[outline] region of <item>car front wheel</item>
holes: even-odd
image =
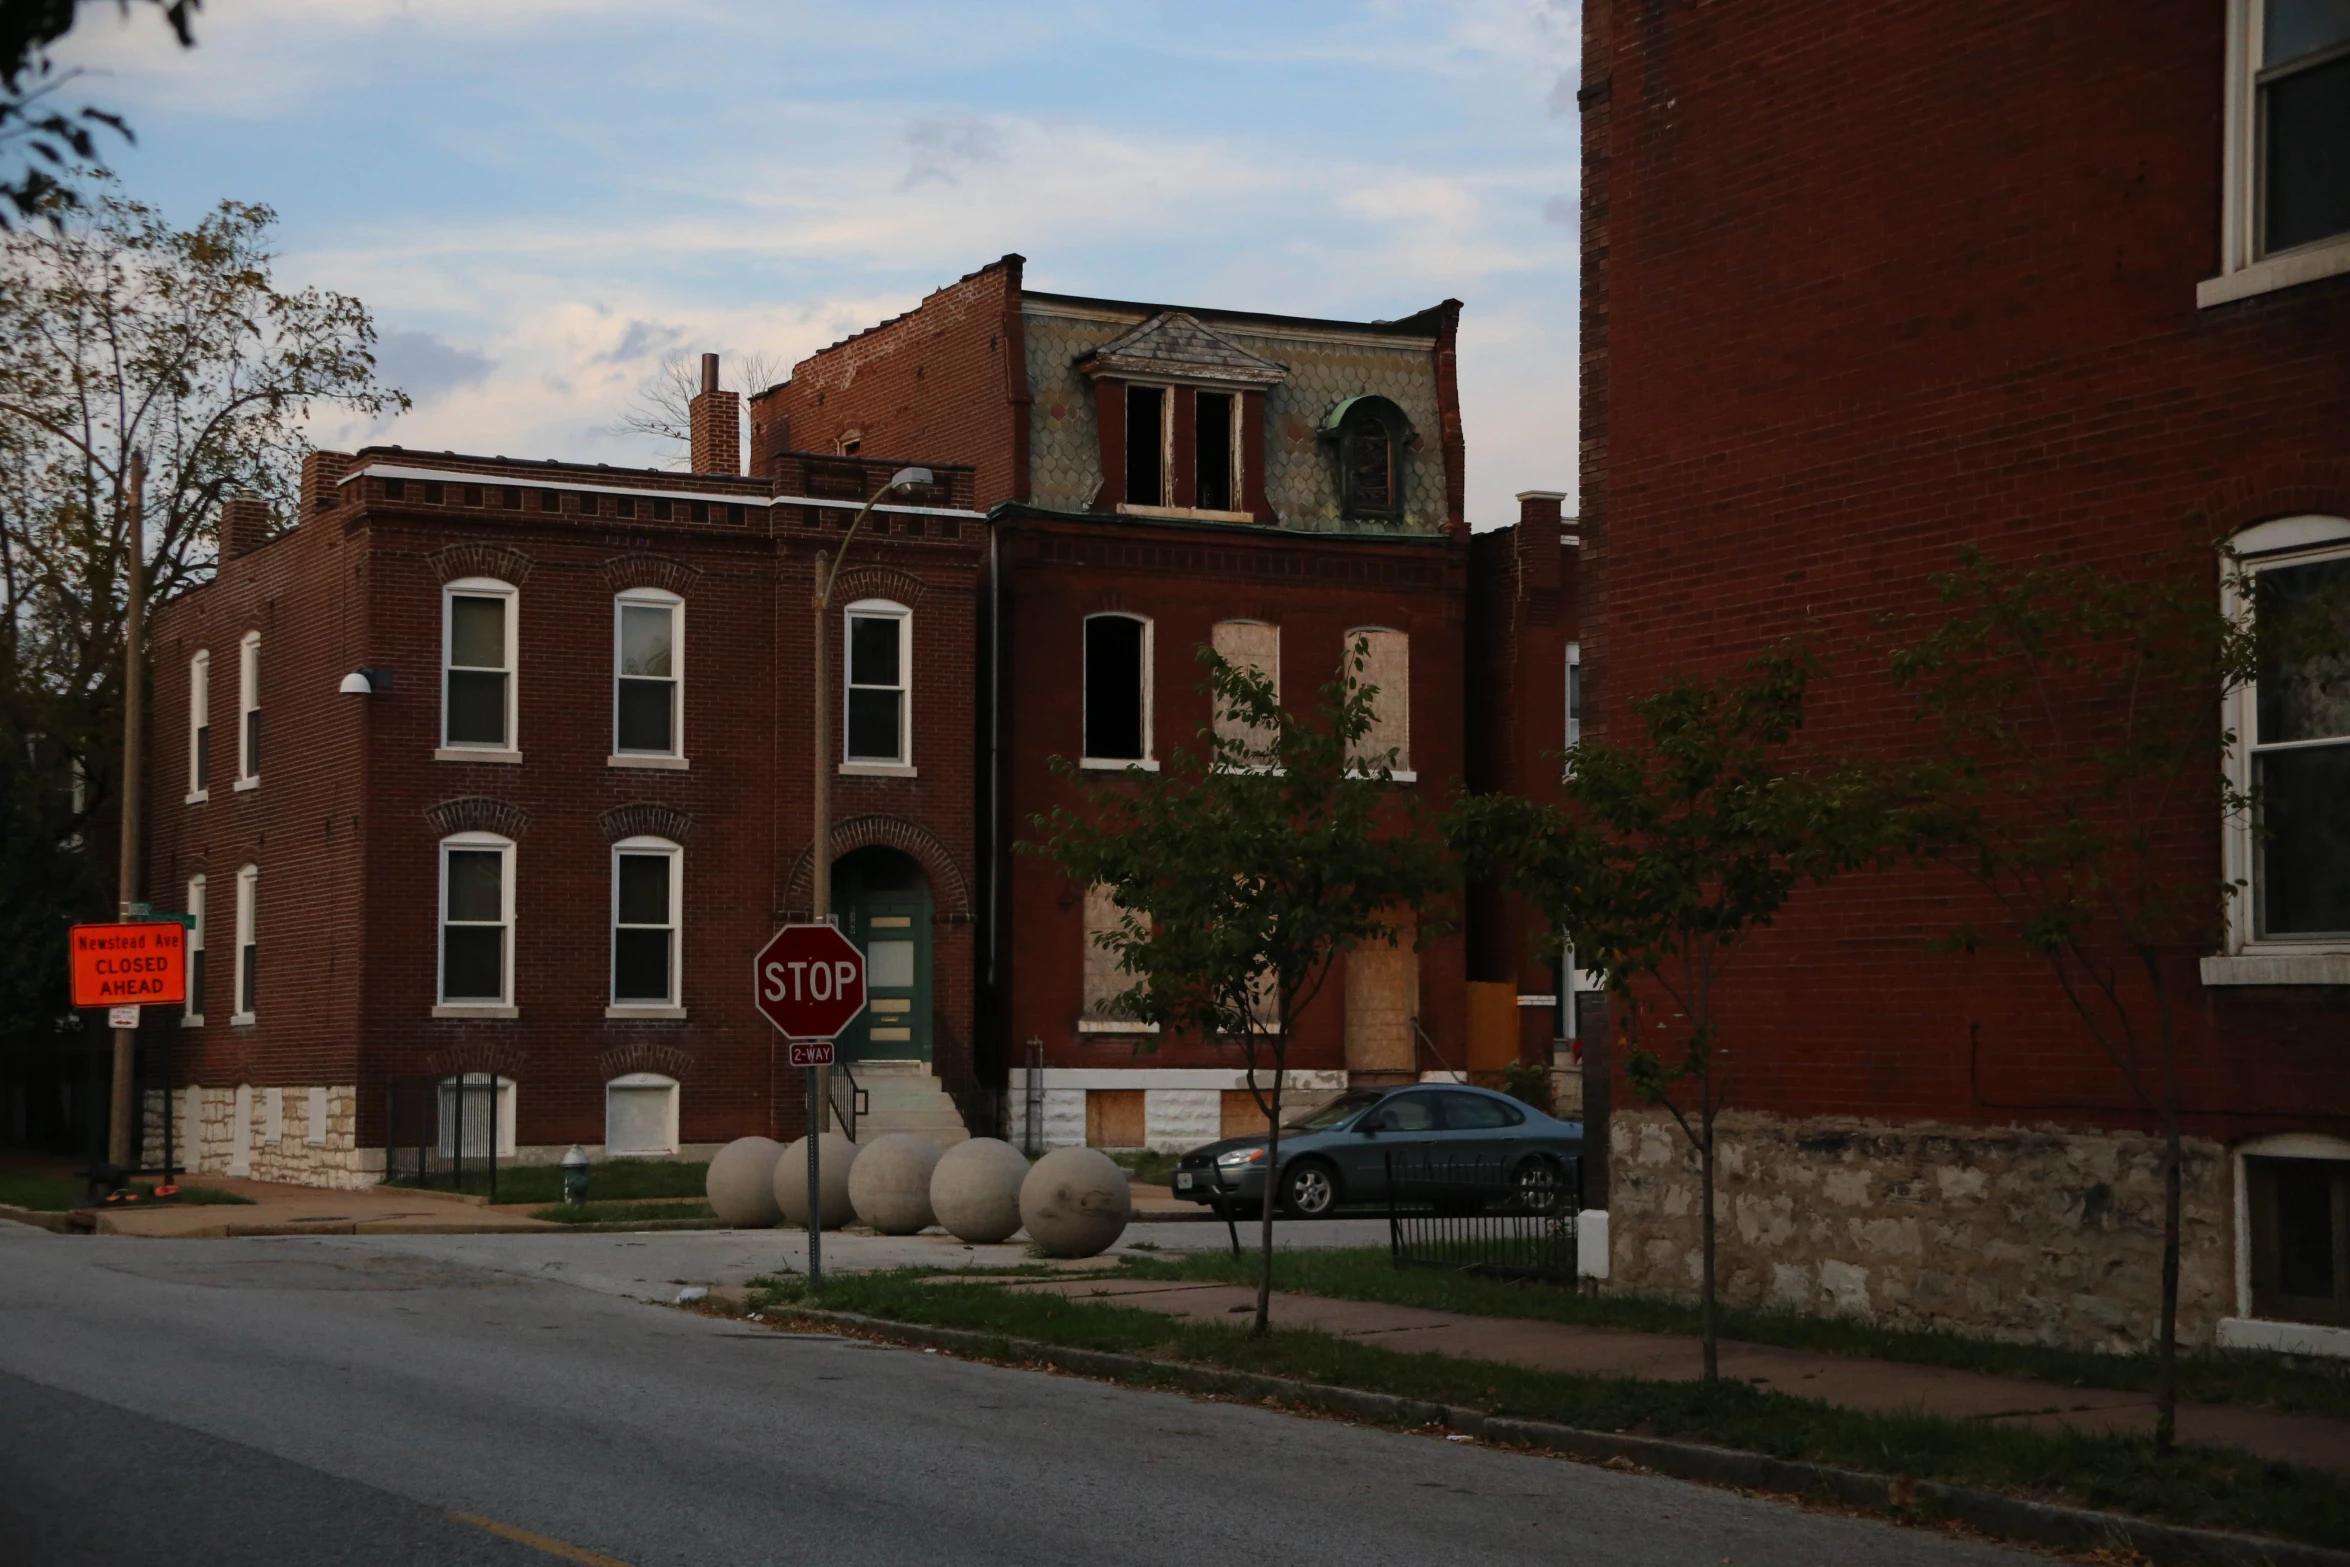
[[[1566,1201],[1565,1182],[1558,1168],[1547,1160],[1537,1158],[1520,1167],[1516,1180],[1519,1201],[1526,1211],[1543,1216],[1553,1215],[1561,1211]]]
[[[1335,1208],[1338,1196],[1334,1174],[1329,1167],[1317,1161],[1302,1161],[1289,1170],[1282,1183],[1283,1207],[1294,1218],[1318,1218],[1328,1215]]]

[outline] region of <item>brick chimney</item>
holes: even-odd
[[[271,513],[266,498],[249,488],[231,491],[222,503],[218,522],[219,558],[224,561],[242,555],[266,540],[271,530]]]
[[[332,509],[340,503],[339,483],[355,463],[350,454],[323,450],[313,450],[305,455],[301,479],[301,511],[303,518]]]
[[[1520,514],[1515,541],[1521,581],[1533,590],[1555,590],[1559,584],[1559,576],[1564,492],[1531,490],[1517,493]]]
[[[696,474],[735,474],[740,472],[740,395],[719,389],[719,354],[705,352],[701,357],[701,390],[689,403],[691,467]]]

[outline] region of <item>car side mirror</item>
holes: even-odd
[[[1375,1136],[1382,1128],[1381,1122],[1376,1118],[1366,1118],[1363,1122],[1358,1123],[1357,1130],[1360,1134]]]

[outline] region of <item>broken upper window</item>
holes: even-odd
[[[1321,429],[1322,438],[1336,445],[1341,515],[1354,519],[1400,521],[1403,516],[1404,466],[1413,432],[1409,420],[1397,405],[1383,396],[1358,396],[1344,400],[1331,410]]]
[[[1195,393],[1195,506],[1201,510],[1230,511],[1238,509],[1234,479],[1236,474],[1235,407],[1238,400],[1231,394],[1202,391]]]
[[[1084,717],[1083,756],[1088,760],[1132,762],[1148,757],[1147,621],[1130,615],[1107,613],[1089,616],[1084,623]]]
[[[1166,506],[1166,433],[1167,393],[1165,388],[1129,385],[1125,389],[1126,408],[1125,501],[1131,505]]]

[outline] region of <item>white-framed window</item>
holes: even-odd
[[[512,959],[514,910],[513,841],[494,834],[473,832],[454,835],[440,842],[440,933],[437,994],[441,1005],[453,1007],[505,1007],[512,1004]]]
[[[1101,938],[1121,929],[1122,912],[1116,904],[1113,888],[1106,883],[1089,886],[1083,903],[1082,1010],[1077,1029],[1080,1033],[1143,1034],[1160,1032],[1157,1024],[1137,1021],[1116,1005],[1117,998],[1133,986],[1137,979],[1122,968],[1117,954],[1101,943]]]
[[[210,775],[210,739],[209,714],[210,657],[209,650],[198,650],[189,661],[189,743],[187,804],[208,800]]]
[[[518,594],[513,586],[487,577],[451,581],[443,590],[443,655],[442,750],[510,753],[518,748],[516,659]]]
[[[2252,602],[2228,605],[2268,631],[2256,679],[2236,692],[2228,722],[2237,739],[2231,754],[2236,784],[2254,799],[2250,816],[2229,822],[2229,874],[2249,884],[2236,904],[2231,946],[2241,954],[2350,953],[2350,658],[2310,649],[2310,640],[2350,638],[2350,519],[2307,516],[2263,523],[2235,539]]]
[[[631,837],[615,844],[612,851],[611,923],[611,1007],[618,1011],[671,1010],[682,1005],[679,968],[682,889],[682,847],[670,841],[654,837]]]
[[[253,630],[244,634],[239,648],[239,768],[236,789],[247,789],[258,785],[261,756],[262,725],[260,687],[260,632]]]
[[[1229,620],[1216,623],[1211,630],[1211,648],[1230,665],[1260,673],[1270,682],[1277,698],[1281,690],[1281,638],[1279,625],[1255,620]],[[1220,705],[1213,716],[1213,731],[1218,739],[1245,739],[1253,748],[1269,749],[1276,737],[1242,721],[1237,715]]]
[[[2315,1355],[2350,1356],[2350,1140],[2318,1133],[2286,1132],[2255,1137],[2235,1147],[2236,1315],[2220,1320],[2216,1339],[2224,1348],[2249,1348]]]
[[[1082,765],[1115,768],[1142,766],[1153,769],[1153,692],[1152,688],[1153,624],[1148,618],[1121,612],[1089,614],[1083,621],[1083,710]]]
[[[1171,505],[1170,486],[1173,388],[1129,383],[1124,389],[1125,417],[1125,502],[1130,505],[1161,507]]]
[[[2227,44],[2222,171],[2221,275],[2200,285],[2197,303],[2206,306],[2350,271],[2350,160],[2342,151],[2350,142],[2350,7],[2337,0],[2227,0]]]
[[[257,909],[258,868],[247,863],[237,871],[235,926],[236,963],[233,981],[232,1024],[249,1025],[256,1021],[258,976]]]
[[[612,1157],[675,1155],[679,1147],[678,1118],[679,1085],[675,1079],[656,1073],[630,1073],[607,1083],[605,1154]]]
[[[910,766],[910,609],[888,600],[866,599],[850,604],[845,611],[844,763],[897,767]]]
[[[516,1086],[513,1079],[490,1073],[466,1073],[441,1079],[439,1086],[439,1153],[446,1159],[461,1153],[468,1160],[485,1158],[493,1149],[501,1159],[516,1152]]]
[[[1348,681],[1377,688],[1372,704],[1371,727],[1354,746],[1356,759],[1385,759],[1391,750],[1393,775],[1400,782],[1417,781],[1411,762],[1410,737],[1410,669],[1409,636],[1405,632],[1383,628],[1355,628],[1345,633],[1343,653]],[[1358,672],[1354,667],[1356,642],[1365,643],[1363,668]]]
[[[684,648],[683,639],[684,604],[679,596],[659,589],[635,588],[616,596],[614,614],[614,756],[619,757],[659,758],[682,757]]]
[[[201,1026],[204,1021],[203,1012],[206,975],[206,906],[207,878],[201,873],[187,880],[185,909],[193,921],[186,932],[187,967],[187,992],[183,1010],[183,1026]]]
[[[1582,724],[1582,702],[1580,645],[1578,641],[1566,643],[1564,658],[1564,745],[1570,748],[1580,743]]]

